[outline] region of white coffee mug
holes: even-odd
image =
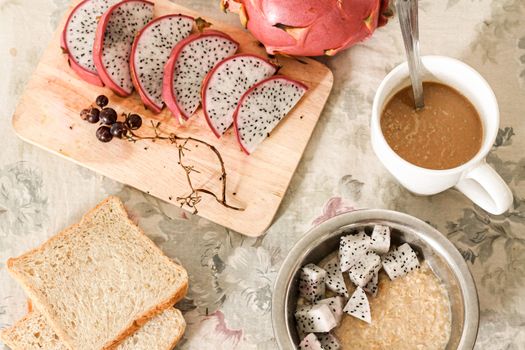
[[[450,188],[455,187],[487,212],[498,215],[508,210],[513,200],[512,194],[508,186],[492,167],[487,164],[485,159],[497,136],[499,125],[499,111],[497,101],[491,88],[482,76],[472,68],[459,60],[441,56],[423,56],[422,60],[423,68],[423,80],[440,82],[455,89],[464,95],[474,106],[478,112],[483,126],[483,140],[481,148],[473,158],[464,164],[454,168],[443,170],[435,170],[419,167],[403,159],[393,151],[386,141],[381,130],[380,121],[384,106],[394,94],[410,84],[407,62],[399,65],[388,74],[380,85],[374,99],[372,111],[371,126],[371,138],[373,148],[377,156],[387,169],[402,185],[415,194],[430,195],[438,193]]]

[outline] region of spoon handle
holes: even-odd
[[[418,16],[418,0],[397,0],[396,5],[405,47],[414,97],[416,109],[424,108],[424,102],[423,87],[421,77],[421,63],[419,43]]]

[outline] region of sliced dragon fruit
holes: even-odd
[[[357,286],[362,287],[366,286],[368,282],[372,279],[375,273],[378,272],[381,267],[381,258],[376,254],[372,252],[367,252],[366,254],[362,255],[358,261],[348,270],[349,277],[352,282]]]
[[[369,303],[366,295],[364,291],[361,287],[357,287],[353,294],[344,308],[343,311],[352,316],[362,320],[368,323],[371,323],[371,316]]]
[[[108,8],[120,0],[84,0],[77,5],[72,11],[69,16],[64,27],[61,38],[61,46],[64,52],[68,54],[68,62],[71,67],[81,78],[89,83],[99,86],[103,86],[103,83],[98,74],[93,59],[93,47],[98,20]]]
[[[333,297],[324,299],[318,301],[317,304],[325,304],[329,306],[336,320],[336,321],[338,325],[341,321],[341,320],[343,313],[344,302],[344,298],[339,296],[335,296],[337,297]]]
[[[327,276],[325,282],[327,288],[335,293],[348,298],[349,296],[348,292],[339,263],[339,259],[338,256],[335,256],[327,262],[324,267],[327,273]]]
[[[204,114],[209,125],[214,134],[219,138],[223,135],[226,130],[232,125],[234,113],[238,103],[245,92],[256,83],[275,74],[277,70],[277,67],[262,57],[250,54],[238,54],[224,60],[215,66],[207,75],[203,83],[202,90],[202,101]]]
[[[124,0],[109,8],[99,20],[96,32],[93,53],[94,64],[103,83],[117,94],[121,96],[129,96],[133,90],[133,84],[130,69],[130,58],[133,42],[136,35],[153,17],[154,4],[148,1],[142,0]]]
[[[378,289],[379,274],[379,270],[378,270],[376,271],[375,271],[372,278],[363,288],[364,291],[370,294],[375,297],[377,295]]]
[[[308,89],[305,85],[300,82],[294,80],[283,76],[272,76],[254,85],[243,95],[238,104],[233,117],[237,139],[243,151],[247,154],[252,153],[261,142],[268,137],[271,132],[298,102]]]
[[[160,113],[163,107],[162,94],[164,67],[174,46],[191,33],[193,27],[194,19],[191,17],[183,15],[167,15],[155,19],[147,24],[137,35],[133,43],[130,61],[131,76],[134,85],[146,107],[156,113]]]
[[[339,258],[341,271],[344,272],[351,268],[354,264],[360,260],[362,256],[366,254],[369,251],[371,243],[370,237],[363,231],[360,232],[341,237],[339,251]]]
[[[410,272],[420,267],[419,261],[416,254],[413,250],[408,243],[405,243],[393,250],[383,257],[382,262],[383,268],[391,280],[394,280],[400,277],[404,276]]]
[[[297,323],[299,333],[305,334],[310,333],[321,333],[328,332],[332,329],[337,326],[337,322],[330,308],[327,304],[318,304],[314,305],[310,305],[301,307],[296,310],[295,316]]]
[[[389,251],[390,247],[390,228],[386,226],[382,225],[375,225],[371,237],[371,250],[379,254],[385,254]]]
[[[323,350],[338,350],[342,347],[336,337],[329,333],[325,333],[327,334],[320,334],[318,335],[318,339],[320,343]]]
[[[310,301],[314,302],[320,299],[324,296],[325,292],[325,282],[327,274],[325,270],[319,267],[314,264],[310,263],[303,267],[301,270],[299,282],[299,292],[300,296]]]
[[[299,346],[299,350],[327,350],[322,347],[320,342],[314,333],[310,333],[300,342]]]
[[[204,32],[191,35],[177,44],[171,53],[164,69],[164,73],[162,94],[164,101],[174,116],[180,120],[186,120],[194,114],[200,104],[200,95],[202,83],[207,73],[219,62],[232,55],[237,51],[239,44],[227,35],[221,32],[213,30],[208,30]]]

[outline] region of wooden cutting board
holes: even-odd
[[[99,142],[94,135],[97,127],[80,119],[79,112],[91,104],[99,94],[104,93],[110,98],[110,104],[118,113],[133,112],[143,116],[144,125],[138,132],[142,135],[151,135],[154,131],[149,120],[161,122],[161,133],[195,137],[215,146],[222,156],[227,174],[226,197],[229,204],[245,210],[235,210],[226,208],[209,195],[203,193],[197,207],[199,215],[226,227],[249,236],[259,236],[269,227],[281,202],[327,99],[333,84],[333,76],[328,68],[315,60],[304,58],[300,60],[285,58],[277,58],[282,66],[280,73],[302,81],[308,86],[309,90],[297,106],[259,147],[251,156],[242,153],[231,129],[219,140],[210,131],[200,110],[184,125],[179,125],[166,108],[159,116],[146,111],[137,94],[124,99],[116,96],[107,89],[90,85],[80,80],[68,66],[66,56],[61,53],[59,40],[66,15],[44,53],[24,92],[13,117],[13,124],[17,134],[26,141],[66,158],[115,180],[134,187],[175,205],[181,205],[176,198],[186,196],[191,193],[185,172],[178,163],[179,149],[168,141],[141,140],[135,143],[118,139],[106,144]],[[204,188],[220,196],[222,183],[220,162],[210,149],[189,141],[184,152],[184,164],[193,166],[196,171],[191,174],[194,188]],[[226,32],[240,43],[240,51],[265,55],[264,51],[247,31],[206,18],[213,24],[212,28]],[[156,0],[155,16],[171,13],[181,13],[199,17],[197,13],[165,0]],[[184,207],[192,212],[192,208]]]

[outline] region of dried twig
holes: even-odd
[[[155,135],[153,136],[142,136],[135,134],[132,130],[127,130],[125,137],[129,142],[136,142],[139,140],[164,140],[168,141],[176,146],[178,150],[178,163],[185,172],[187,180],[191,193],[185,196],[180,196],[176,198],[182,208],[185,206],[193,210],[194,214],[198,213],[197,205],[201,202],[202,198],[201,194],[206,194],[213,197],[219,203],[225,207],[233,210],[242,211],[245,209],[228,204],[226,196],[227,176],[224,161],[220,153],[216,147],[202,140],[191,137],[181,137],[173,133],[166,136],[162,135],[159,129],[160,122],[157,123],[151,122]],[[191,151],[186,147],[189,142],[205,145],[208,148],[216,155],[221,167],[221,192],[220,196],[209,190],[204,188],[195,188],[192,181],[191,174],[200,172],[192,165],[188,165],[184,163],[185,151]]]

